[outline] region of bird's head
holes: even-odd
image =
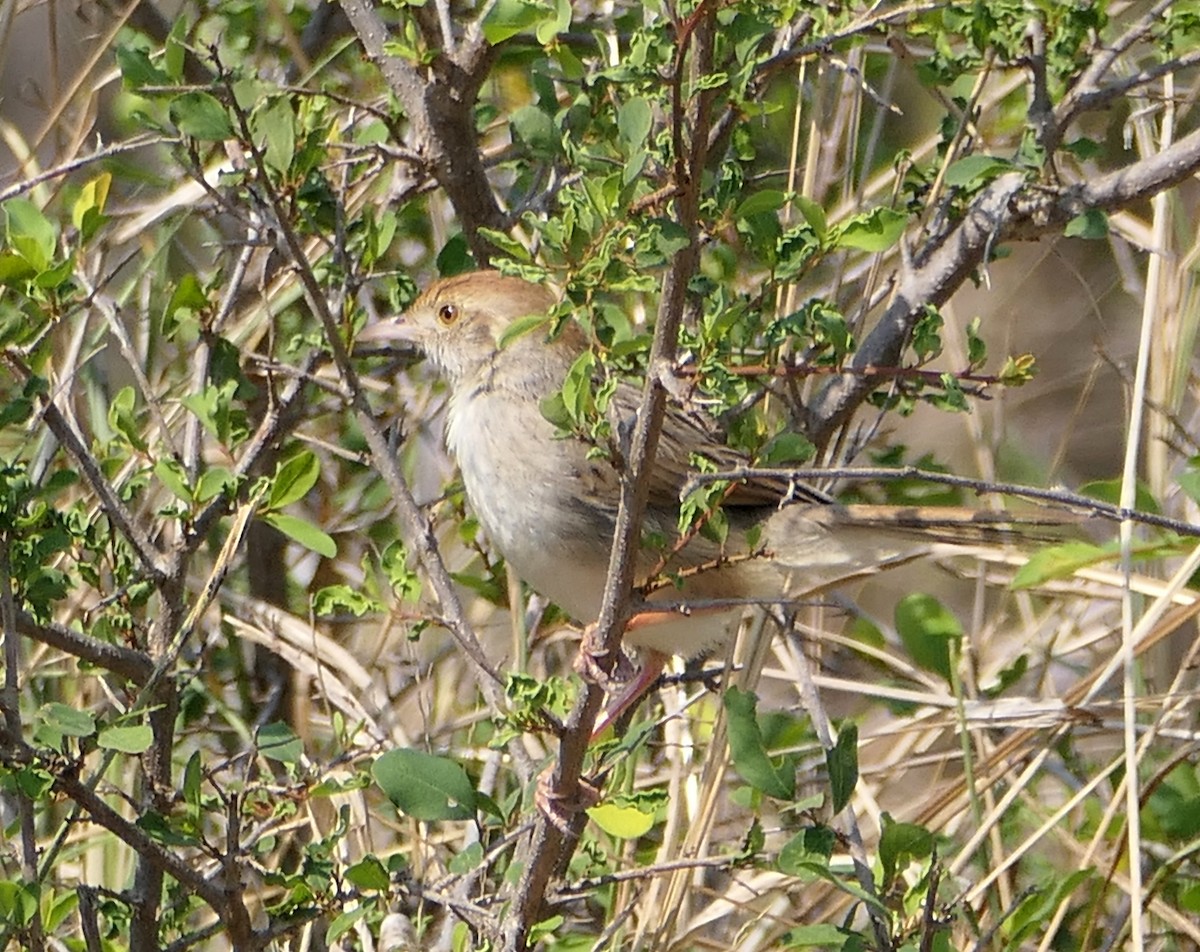
[[[424,353],[453,386],[475,379],[492,368],[502,348],[512,352],[513,361],[538,358],[535,350],[547,348],[545,328],[505,341],[505,332],[521,317],[547,315],[556,303],[556,296],[547,289],[518,278],[487,270],[462,274],[438,280],[428,287],[403,314],[375,323],[358,335],[357,343],[407,345]]]

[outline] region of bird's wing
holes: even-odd
[[[712,462],[719,473],[747,468],[751,464],[744,455],[725,444],[713,420],[697,412],[690,412],[674,403],[668,403],[649,485],[649,504],[662,508],[677,508],[687,482],[698,472],[691,458],[698,455]],[[723,506],[757,508],[795,501],[822,504],[832,502],[832,498],[810,486],[782,479],[757,477],[737,480],[723,500]],[[613,431],[623,455],[628,456],[629,445],[641,400],[641,390],[623,382],[617,386],[608,408]]]

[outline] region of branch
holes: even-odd
[[[98,463],[75,428],[52,399],[45,395],[38,395],[42,413],[49,428],[75,461],[83,475],[102,502],[105,512],[130,543],[147,573],[158,583],[170,574],[170,567],[165,557],[138,525],[105,477]],[[23,383],[34,377],[32,371],[12,349],[6,349],[3,354],[3,360]]]
[[[828,384],[810,404],[808,435],[817,445],[825,445],[838,427],[844,424],[881,379],[867,370],[872,366],[896,366],[915,323],[927,307],[943,305],[972,272],[984,264],[994,246],[1004,240],[1027,240],[1058,231],[1070,220],[1091,209],[1112,210],[1129,206],[1177,184],[1200,170],[1200,130],[1195,131],[1155,155],[1094,179],[1055,190],[1025,182],[1023,173],[1012,172],[999,177],[975,197],[961,222],[940,243],[925,251],[901,277],[889,305],[856,353],[847,372]]]
[[[154,665],[148,655],[140,651],[105,642],[76,631],[58,622],[40,623],[27,613],[18,610],[16,614],[16,629],[21,635],[69,654],[81,660],[119,675],[136,684],[144,684],[151,675]]]
[[[406,484],[395,457],[369,407],[344,342],[342,331],[293,227],[285,204],[264,164],[262,152],[254,146],[247,115],[231,96],[243,143],[254,165],[258,183],[268,203],[267,209],[279,234],[281,249],[293,263],[307,303],[321,323],[335,365],[349,392],[349,400],[380,473],[389,489],[402,524],[404,539],[415,552],[427,575],[448,631],[468,659],[485,700],[494,712],[503,711],[502,680],[487,656],[467,621],[453,583],[442,559],[431,527]],[[515,744],[509,746],[515,758],[521,758]]]
[[[687,286],[699,263],[699,203],[711,124],[712,90],[702,91],[689,102],[685,100],[684,69],[690,45],[695,44],[691,72],[703,76],[711,70],[714,3],[705,0],[681,29],[672,78],[673,89],[674,163],[676,219],[688,234],[688,244],[676,253],[664,281],[649,361],[649,369],[620,489],[619,507],[600,614],[595,624],[596,664],[611,673],[620,657],[622,635],[632,612],[632,592],[642,524],[666,404],[668,380],[675,370],[678,334],[686,302]],[[540,814],[528,850],[521,860],[525,868],[501,934],[504,949],[524,949],[529,928],[538,918],[551,877],[560,863],[566,837],[550,818]],[[578,796],[583,762],[605,691],[598,684],[585,679],[585,688],[566,722],[550,784],[550,796],[568,804]]]
[[[475,126],[474,107],[477,94],[490,68],[494,52],[477,30],[453,52],[440,52],[427,69],[417,69],[401,58],[386,53],[387,28],[368,0],[339,0],[368,57],[378,66],[389,88],[403,107],[416,143],[413,150],[426,157],[428,167],[453,204],[479,267],[486,266],[495,250],[476,233],[481,226],[500,229],[506,228],[505,218],[487,180]]]

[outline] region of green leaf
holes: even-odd
[[[878,207],[864,214],[855,216],[844,223],[839,229],[835,242],[837,246],[854,248],[873,253],[885,251],[898,242],[904,231],[907,221],[906,216],[902,213],[886,207]]]
[[[117,47],[115,55],[122,77],[123,86],[127,89],[136,90],[144,86],[164,86],[172,84],[171,77],[152,62],[148,53],[144,50],[131,47]]]
[[[57,240],[56,228],[31,201],[21,198],[12,198],[4,204],[7,240],[10,248],[37,272],[46,270],[54,256]]]
[[[1119,553],[1116,545],[1101,546],[1082,541],[1071,541],[1047,547],[1034,553],[1015,574],[1010,584],[1013,591],[1041,586],[1047,582],[1070,578],[1080,569],[1111,561]]]
[[[828,235],[828,224],[824,208],[820,204],[807,197],[798,195],[793,198],[793,203],[807,223],[821,240]]]
[[[645,98],[637,97],[622,103],[617,112],[617,129],[622,153],[629,158],[643,149],[652,127],[652,111],[649,103]]]
[[[40,887],[35,883],[27,883],[9,879],[0,882],[0,920],[8,925],[23,927],[29,924],[38,910],[40,898]]]
[[[327,558],[334,558],[337,554],[337,545],[333,538],[308,521],[301,518],[278,512],[269,512],[262,515],[262,519],[301,545]]]
[[[545,159],[552,158],[562,152],[562,142],[561,135],[552,116],[536,105],[528,105],[515,110],[510,119],[510,124],[514,137],[522,142],[534,156]]]
[[[952,612],[941,604],[934,596],[922,593],[914,593],[907,596],[896,605],[894,616],[896,629],[911,658],[919,667],[937,674],[949,681],[951,677],[949,643],[950,639],[961,639],[963,635],[962,627]]]
[[[622,806],[610,803],[606,803],[587,809],[587,814],[600,828],[610,835],[621,839],[636,839],[648,832],[653,827],[654,813],[644,811],[633,806]]]
[[[97,741],[99,747],[129,754],[139,754],[150,748],[153,741],[153,734],[151,728],[147,725],[132,725],[130,726],[111,726],[100,731]]]
[[[104,221],[103,213],[112,181],[112,173],[104,172],[84,185],[72,206],[71,219],[74,226],[80,233],[82,240],[86,241]]]
[[[545,12],[535,4],[526,0],[498,0],[488,12],[483,21],[482,27],[485,38],[489,44],[496,45],[534,26],[545,18]]]
[[[584,423],[594,405],[593,394],[593,373],[595,365],[595,354],[589,350],[584,352],[574,361],[565,378],[562,387],[562,398],[566,411],[573,422],[578,425]]]
[[[351,929],[371,911],[372,907],[366,903],[355,908],[337,915],[330,924],[325,933],[324,942],[327,947],[333,947],[339,944],[338,940]]]
[[[415,819],[427,821],[470,819],[475,803],[475,791],[464,769],[453,760],[410,749],[395,749],[378,757],[372,768],[372,775],[379,787],[398,809]]]
[[[983,185],[1002,174],[1015,168],[1012,162],[1003,158],[979,154],[975,154],[963,158],[951,164],[944,178],[946,185],[954,187],[977,187]]]
[[[531,262],[532,258],[528,249],[519,241],[513,238],[505,232],[489,228],[481,227],[476,230],[478,235],[484,238],[498,249],[519,261],[527,263]]]
[[[906,864],[911,859],[922,859],[931,855],[935,843],[931,832],[918,824],[894,822],[889,815],[884,814],[882,830],[879,843],[879,855],[885,886],[891,883],[902,864]]]
[[[303,743],[289,725],[279,722],[273,722],[262,727],[257,736],[257,744],[259,752],[268,759],[287,764],[298,764],[303,754]]]
[[[572,19],[572,13],[571,0],[554,0],[555,15],[542,20],[537,26],[535,33],[537,41],[544,45],[548,45],[558,36],[568,30]]]
[[[85,737],[94,733],[96,728],[94,717],[90,713],[59,702],[52,702],[42,706],[39,715],[41,722],[53,730],[66,736]]]
[[[831,828],[824,826],[806,827],[795,835],[780,851],[776,864],[781,872],[808,880],[812,879],[811,864],[828,864],[836,844],[836,834]]]
[[[759,456],[758,463],[766,467],[803,463],[811,459],[815,454],[815,446],[801,434],[789,430],[779,434],[770,441]]]
[[[497,342],[499,349],[504,349],[513,341],[538,328],[548,325],[550,321],[549,315],[543,314],[533,314],[518,318],[510,323],[500,334]]]
[[[465,237],[462,233],[458,232],[450,237],[439,252],[435,261],[439,275],[451,276],[475,269],[476,265]]]
[[[193,502],[193,493],[187,481],[187,475],[181,463],[173,457],[163,455],[155,464],[153,471],[155,475],[173,495],[185,502],[189,503]]]
[[[305,449],[277,467],[276,473],[271,483],[271,489],[266,508],[272,510],[282,508],[303,498],[315,486],[320,474],[320,465],[316,455]]]
[[[1077,237],[1091,240],[1104,239],[1108,237],[1109,233],[1108,219],[1106,213],[1100,209],[1092,208],[1070,220],[1065,227],[1064,232],[1065,237]]]
[[[386,868],[380,860],[373,855],[368,855],[361,860],[345,870],[345,878],[351,883],[361,889],[386,890],[390,884],[390,877]]]
[[[169,113],[171,119],[183,134],[202,141],[221,141],[234,138],[235,133],[226,109],[217,99],[208,93],[198,92],[188,92],[175,97],[170,104]]]
[[[321,588],[313,595],[312,604],[314,613],[319,617],[329,616],[346,612],[360,618],[370,611],[379,611],[381,607],[380,603],[361,592],[346,585],[339,584]]]
[[[164,44],[163,65],[172,82],[179,83],[184,80],[184,66],[186,54],[185,42],[191,25],[188,17],[177,15]]]
[[[274,96],[269,99],[266,104],[251,114],[250,125],[255,145],[263,152],[263,159],[267,166],[282,174],[287,173],[291,166],[295,152],[295,118],[289,98],[283,96]]]
[[[769,189],[764,189],[754,193],[739,205],[735,213],[735,218],[744,219],[754,215],[775,212],[783,206],[787,200],[787,195],[784,191]]]
[[[839,728],[839,735],[833,748],[826,751],[826,762],[830,780],[832,799],[832,810],[835,815],[841,812],[849,803],[859,776],[857,750],[858,732],[856,724],[848,723]]]
[[[755,789],[776,799],[792,800],[795,789],[795,763],[793,758],[786,756],[771,759],[765,748],[756,715],[757,698],[753,693],[731,688],[725,694],[724,701],[729,723],[729,742],[735,768],[740,776]]]
[[[850,950],[863,948],[861,939],[857,934],[828,923],[816,923],[812,924],[796,926],[788,930],[784,936],[782,949],[820,948],[824,952],[831,950]]]

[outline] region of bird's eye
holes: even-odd
[[[445,326],[450,326],[454,324],[459,316],[459,309],[457,305],[451,304],[443,304],[438,308],[437,315],[438,322]]]

